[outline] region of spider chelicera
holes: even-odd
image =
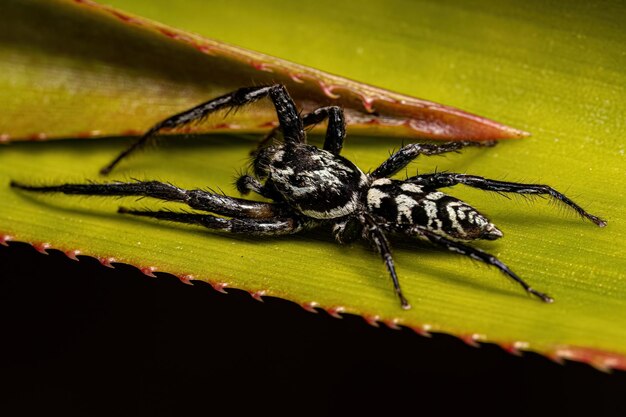
[[[35,186],[12,181],[12,187],[35,192],[58,192],[68,194],[110,196],[137,196],[184,203],[190,207],[206,213],[137,210],[119,207],[120,213],[203,226],[207,228],[241,234],[270,236],[287,235],[326,225],[330,227],[336,240],[343,243],[360,237],[370,242],[379,252],[392,279],[394,288],[403,309],[410,309],[410,304],[404,296],[396,273],[387,235],[396,234],[418,237],[439,246],[493,266],[544,302],[552,302],[553,298],[534,289],[494,256],[463,242],[478,239],[494,240],[502,237],[502,232],[484,216],[468,204],[438,190],[459,184],[499,193],[546,195],[567,205],[583,217],[602,227],[606,225],[605,221],[588,213],[569,198],[548,186],[499,181],[472,175],[444,172],[418,175],[401,180],[388,178],[404,168],[419,155],[435,155],[459,150],[467,146],[492,146],[495,142],[449,142],[438,144],[411,144],[404,146],[371,172],[365,173],[353,163],[340,155],[345,135],[345,123],[342,109],[335,106],[323,107],[301,116],[284,85],[277,85],[242,88],[160,121],[100,172],[106,175],[125,157],[143,146],[161,130],[175,128],[200,120],[221,109],[233,109],[269,96],[276,110],[279,126],[272,133],[282,132],[282,141],[264,141],[254,155],[252,165],[254,175],[242,175],[235,184],[242,195],[253,191],[273,202],[251,201],[197,189],[186,190],[167,183],[146,181]],[[325,120],[328,124],[323,149],[307,144],[305,128]]]

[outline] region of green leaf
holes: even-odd
[[[442,139],[467,139],[480,140],[522,137],[526,133],[456,109],[360,83],[281,59],[201,37],[85,0],[24,1],[6,0],[1,7],[4,22],[0,29],[0,100],[6,108],[0,115],[0,143],[13,140],[122,135],[140,135],[150,126],[166,117],[243,86],[278,83],[286,85],[299,107],[306,111],[331,104],[343,107],[352,130]],[[270,104],[266,103],[243,112],[236,112],[227,123],[214,116],[209,122],[186,127],[188,131],[236,130],[240,132],[265,132],[275,124],[275,115]]]
[[[547,305],[530,298],[497,271],[454,254],[404,239],[392,241],[402,287],[414,306],[409,312],[400,310],[386,272],[377,255],[362,243],[339,247],[326,232],[312,232],[281,239],[254,239],[222,235],[195,228],[124,217],[114,213],[118,205],[164,207],[159,202],[31,195],[8,189],[9,178],[37,184],[98,179],[96,172],[125,146],[124,140],[63,141],[11,144],[0,152],[0,235],[66,251],[80,250],[84,254],[162,271],[263,294],[286,298],[303,305],[362,315],[369,320],[458,335],[468,340],[492,341],[511,349],[533,350],[555,358],[582,360],[600,367],[626,369],[626,260],[624,253],[626,190],[623,135],[626,106],[626,56],[623,52],[626,34],[622,29],[626,8],[622,4],[571,2],[564,9],[561,4],[484,2],[469,7],[463,1],[440,3],[390,1],[355,5],[339,2],[293,3],[268,0],[262,3],[240,2],[237,6],[188,2],[173,9],[168,2],[120,2],[119,6],[165,23],[397,91],[443,102],[531,131],[531,138],[507,142],[490,149],[470,149],[455,156],[424,158],[410,166],[409,173],[448,170],[507,180],[550,184],[610,223],[603,230],[544,200],[506,199],[497,195],[459,187],[447,191],[484,211],[504,232],[504,239],[474,245],[495,254],[534,287],[555,297],[555,304]],[[232,181],[237,170],[248,165],[247,154],[255,142],[244,136],[215,135],[190,139],[169,138],[158,148],[123,163],[112,179],[158,179],[186,187],[213,187],[236,196]],[[400,141],[394,138],[364,138],[350,131],[343,154],[365,170],[376,167]]]

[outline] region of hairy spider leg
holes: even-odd
[[[303,118],[305,126],[314,125],[328,119],[328,122],[323,149],[332,153],[335,155],[339,155],[342,149],[346,133],[346,128],[343,110],[339,107],[335,106],[325,107],[319,108],[305,115]]]
[[[261,220],[246,218],[238,218],[226,219],[206,214],[171,212],[173,211],[151,211],[135,210],[121,207],[117,210],[120,213],[153,218],[161,220],[198,225],[202,226],[209,229],[226,231],[232,233],[263,236],[273,236],[293,234],[302,230],[304,226],[301,221],[295,218],[285,217]]]
[[[302,118],[304,127],[315,125],[322,122],[328,118],[328,124],[323,149],[329,151],[335,155],[339,155],[342,149],[346,133],[345,121],[343,109],[337,106],[328,106],[319,108],[309,113],[302,115]],[[253,156],[271,140],[282,128],[276,127],[269,132],[259,144],[256,150],[250,152]]]
[[[527,194],[548,195],[570,207],[574,210],[582,217],[588,219],[600,227],[606,226],[607,222],[599,217],[590,214],[563,194],[557,191],[550,186],[538,184],[529,184],[492,180],[478,176],[455,173],[437,173],[433,174],[419,175],[406,180],[409,182],[426,185],[435,188],[449,187],[460,184],[488,191],[499,192],[497,193],[507,192],[521,194]]]
[[[28,191],[48,193],[53,192],[75,195],[110,196],[127,196],[150,197],[166,201],[171,201],[185,203],[191,208],[226,216],[245,218],[270,219],[283,216],[291,212],[287,207],[280,204],[250,201],[212,193],[201,190],[185,190],[169,184],[155,181],[124,183],[113,183],[99,184],[95,183],[83,184],[64,184],[49,186],[37,186],[27,185],[12,181],[10,186]]]
[[[121,153],[108,165],[101,169],[100,174],[107,175],[119,162],[130,154],[144,146],[161,130],[179,127],[205,118],[211,113],[222,109],[239,107],[256,101],[262,98],[269,96],[276,110],[280,127],[284,134],[287,141],[297,142],[301,143],[305,141],[305,135],[302,120],[299,115],[295,104],[284,86],[280,84],[269,86],[245,87],[219,97],[215,98],[163,120],[152,127],[139,139]]]
[[[389,243],[382,229],[370,215],[364,212],[360,215],[359,219],[364,227],[364,234],[375,247],[380,254],[384,262],[387,269],[391,276],[395,292],[399,298],[403,309],[407,310],[411,308],[410,304],[403,294],[400,285],[398,277],[395,270],[395,267]]]
[[[409,235],[423,237],[432,243],[447,249],[451,251],[485,263],[494,266],[514,281],[523,287],[525,291],[537,297],[547,303],[552,303],[553,299],[548,295],[535,290],[510,269],[510,268],[494,256],[479,249],[472,247],[460,242],[449,239],[421,226],[415,225],[405,229],[403,232]]]
[[[481,142],[471,141],[461,141],[457,142],[447,142],[440,144],[421,144],[415,143],[407,145],[394,153],[369,175],[374,179],[389,177],[393,175],[408,165],[412,161],[420,155],[425,155],[429,156],[434,155],[457,151],[468,146],[493,146],[497,143],[494,141],[485,141]]]

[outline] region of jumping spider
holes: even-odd
[[[254,175],[242,175],[235,184],[242,195],[253,191],[274,202],[257,202],[199,190],[185,190],[170,184],[155,181],[73,184],[37,186],[12,181],[12,187],[35,192],[59,192],[67,194],[152,197],[160,200],[182,202],[194,209],[219,215],[182,212],[136,210],[120,207],[120,213],[199,225],[212,229],[244,234],[272,236],[293,234],[304,230],[326,225],[330,226],[337,241],[344,242],[360,237],[370,242],[380,254],[393,281],[394,288],[403,309],[409,309],[410,305],[402,292],[395,269],[387,234],[401,234],[421,238],[447,249],[493,266],[523,287],[529,293],[548,303],[554,301],[551,297],[532,288],[496,257],[462,242],[478,239],[494,240],[502,237],[502,232],[483,215],[466,203],[443,193],[438,189],[461,184],[492,192],[546,195],[560,201],[599,226],[606,226],[605,221],[588,213],[567,197],[548,186],[498,181],[471,175],[443,172],[419,175],[400,180],[390,178],[420,155],[435,155],[459,150],[467,146],[482,146],[495,144],[463,141],[437,144],[410,144],[401,148],[374,170],[366,174],[353,163],[340,155],[345,135],[345,123],[342,109],[335,106],[323,107],[301,116],[285,87],[278,85],[246,87],[206,102],[159,122],[100,172],[107,175],[123,158],[144,145],[161,130],[179,127],[204,118],[217,110],[237,108],[268,96],[275,107],[283,140],[271,144],[266,139],[254,155],[252,164]],[[305,128],[325,120],[328,124],[323,149],[307,144]]]

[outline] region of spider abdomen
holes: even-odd
[[[345,216],[352,213],[359,207],[363,193],[367,188],[369,181],[366,175],[350,161],[340,156],[310,145],[300,144],[288,146],[285,145],[273,148],[267,148],[263,156],[267,165],[268,178],[277,190],[289,204],[304,215],[318,219],[331,219]]]
[[[493,240],[501,237],[502,233],[484,216],[468,204],[433,188],[408,182],[384,178],[374,181],[368,191],[367,198],[368,209],[372,213],[384,219],[391,225],[400,230],[415,225],[424,227],[439,234],[462,240],[485,239]]]

